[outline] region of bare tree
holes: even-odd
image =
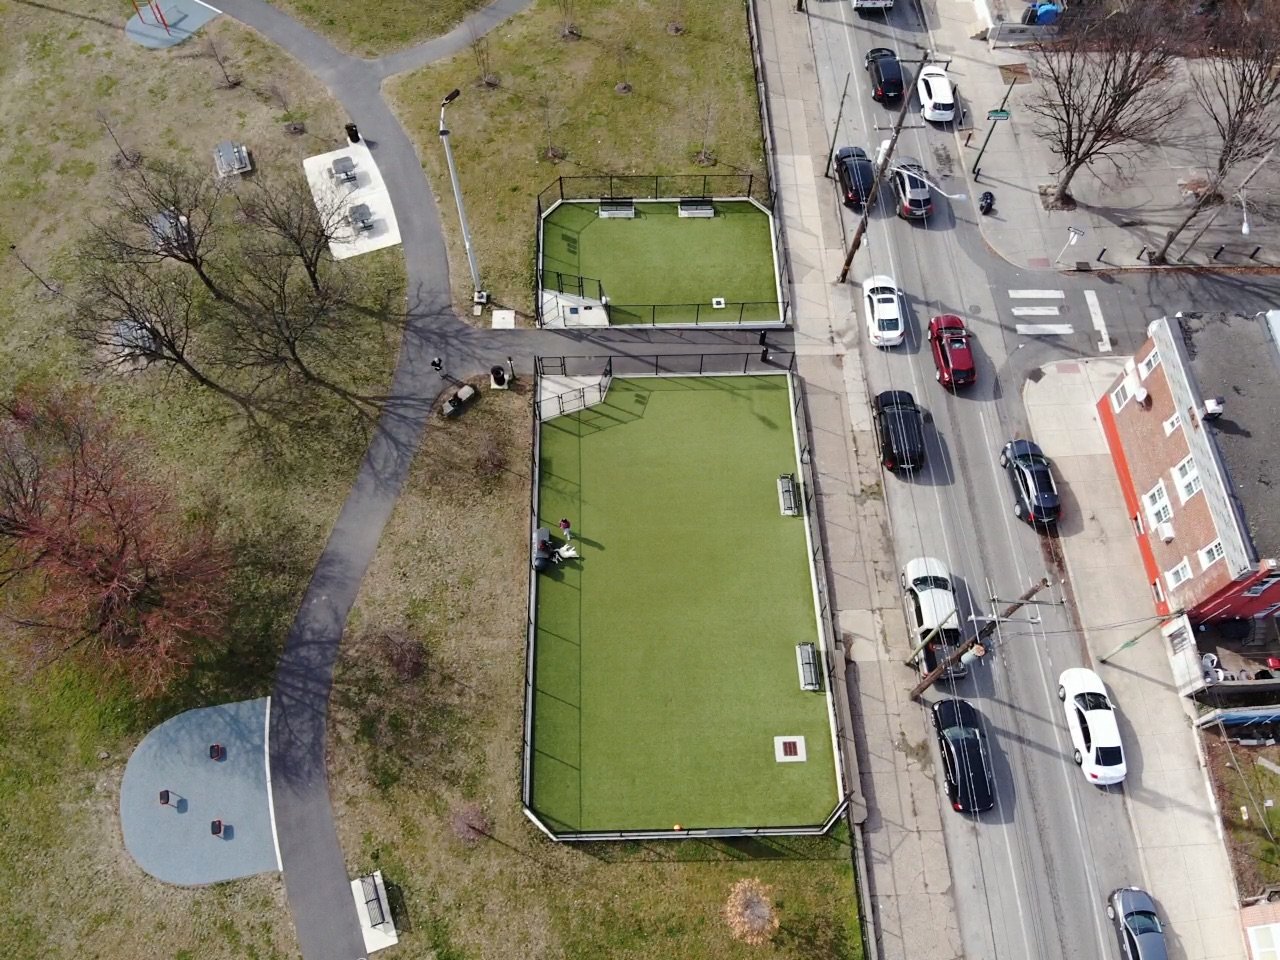
[[[1171,93],[1169,85],[1163,81],[1178,57],[1159,15],[1094,16],[1078,11],[1058,37],[1038,40],[1033,46],[1032,72],[1040,87],[1027,106],[1038,121],[1036,132],[1061,162],[1051,202],[1060,205],[1070,202],[1069,187],[1078,171],[1104,159],[1117,166],[1181,109],[1181,98]]]
[[[734,884],[724,907],[724,916],[732,935],[737,939],[755,947],[771,940],[779,925],[779,919],[770,896],[770,888],[756,878],[744,878]]]
[[[576,40],[581,37],[581,33],[574,20],[575,6],[575,0],[555,0],[560,17],[560,38],[566,40]]]
[[[78,299],[71,327],[74,336],[93,348],[97,367],[130,367],[157,364],[182,373],[196,383],[232,402],[253,424],[259,408],[251,389],[245,392],[229,386],[221,372],[197,358],[197,344],[203,343],[206,356],[215,354],[211,344],[216,340],[216,319],[193,287],[194,281],[188,274],[169,272],[155,274],[143,267],[102,263],[90,270],[82,295]]]
[[[615,92],[624,95],[630,93],[633,88],[628,79],[630,62],[632,57],[633,49],[629,41],[621,40],[614,47],[614,53],[619,73],[620,79],[615,86]]]
[[[236,89],[242,82],[241,78],[231,73],[228,68],[228,62],[219,50],[214,40],[210,37],[206,43],[205,49],[207,53],[216,63],[220,71],[223,80],[222,85],[224,89]]]
[[[497,88],[501,82],[499,78],[492,68],[492,60],[488,37],[480,32],[473,23],[469,28],[470,34],[470,48],[478,70],[478,83],[487,88]]]
[[[705,106],[703,121],[701,125],[700,147],[693,159],[695,164],[702,166],[712,166],[716,163],[716,159],[713,147],[716,117],[714,102],[709,98]]]
[[[670,16],[666,26],[667,32],[673,36],[677,36],[681,35],[685,32],[684,17],[684,0],[671,0],[670,9]]]
[[[176,164],[149,162],[141,165],[120,179],[114,204],[115,216],[107,222],[94,225],[94,254],[101,259],[119,263],[138,264],[172,260],[190,267],[213,296],[220,301],[227,296],[211,274],[208,261],[215,248],[221,225],[221,203],[225,190],[224,181]]]
[[[345,227],[346,204],[340,196],[318,201],[313,196],[309,185],[303,175],[296,174],[278,178],[261,176],[247,182],[243,191],[237,194],[238,207],[245,219],[275,241],[278,249],[259,252],[295,256],[301,261],[314,292],[320,293],[322,288],[321,270],[324,263],[330,261],[330,244]]]
[[[553,163],[565,158],[565,151],[555,143],[554,133],[558,129],[560,112],[557,105],[553,102],[549,96],[544,95],[539,98],[539,106],[542,114],[546,143],[543,157]]]
[[[79,650],[91,650],[102,661],[121,668],[146,692],[155,691],[189,661],[196,644],[220,633],[226,604],[225,577],[229,564],[210,526],[187,527],[163,484],[143,476],[145,453],[137,440],[116,429],[88,398],[51,394],[26,394],[10,404],[0,417],[0,585],[21,579],[25,589],[11,593],[9,611],[29,639],[26,656],[36,667]]]
[[[1193,98],[1209,119],[1215,136],[1208,181],[1182,220],[1168,233],[1161,247],[1152,256],[1152,262],[1164,262],[1174,241],[1208,205],[1215,205],[1215,218],[1223,200],[1224,185],[1230,174],[1241,164],[1267,156],[1275,148],[1280,137],[1280,32],[1264,22],[1246,24],[1241,17],[1232,17],[1223,27],[1209,57],[1188,63]]]
[[[102,110],[97,110],[96,117],[105,128],[116,149],[116,155],[113,159],[113,165],[118,169],[130,170],[140,163],[142,158],[140,153],[128,150],[122,145],[109,121],[107,114]]]

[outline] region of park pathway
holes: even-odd
[[[223,12],[253,29],[297,59],[326,86],[360,128],[387,185],[399,222],[406,270],[406,322],[390,395],[350,492],[320,556],[286,640],[274,683],[269,741],[275,815],[287,894],[304,960],[354,960],[365,953],[330,799],[326,765],[326,720],[334,667],[347,618],[420,443],[433,401],[447,385],[446,377],[430,368],[431,357],[444,357],[444,375],[469,376],[512,358],[518,372],[531,372],[535,356],[621,352],[626,354],[741,352],[754,343],[754,334],[725,333],[667,334],[651,330],[587,332],[475,329],[453,315],[446,248],[438,210],[412,141],[381,95],[384,79],[457,53],[470,43],[474,32],[486,32],[529,5],[530,0],[495,0],[444,36],[373,61],[342,54],[326,40],[263,0],[218,0]]]

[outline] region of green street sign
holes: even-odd
[[[1006,120],[1010,119],[1010,111],[1001,109],[988,110],[987,119],[993,121]]]

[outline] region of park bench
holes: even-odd
[[[817,661],[816,649],[813,643],[799,643],[797,647],[797,660],[802,690],[813,692],[821,690],[820,674]]]
[[[600,200],[598,211],[599,218],[635,218],[635,207],[633,199],[627,198],[610,198]]]
[[[678,207],[678,218],[713,218],[715,214],[714,204],[710,198],[688,198],[679,200]]]
[[[799,514],[799,507],[798,488],[793,474],[785,474],[778,477],[778,492],[781,514],[787,516],[795,516]]]

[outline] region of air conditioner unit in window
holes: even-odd
[[[1140,387],[1134,391],[1134,399],[1138,406],[1143,409],[1149,408],[1150,404],[1150,396],[1149,391],[1144,388]]]
[[[1156,533],[1164,543],[1169,543],[1175,538],[1175,532],[1172,523],[1167,521],[1156,524]]]

